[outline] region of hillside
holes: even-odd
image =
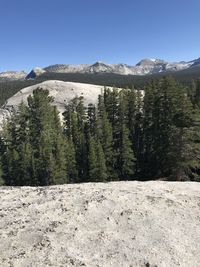
[[[84,83],[89,84],[93,84],[107,86],[114,86],[124,88],[131,88],[134,86],[138,88],[141,88],[152,79],[160,78],[165,74],[161,73],[141,76],[139,75],[123,75],[108,73],[95,74],[87,73],[86,74],[80,73],[61,73],[47,72],[42,74],[38,77],[34,79],[28,80],[8,81],[4,82],[0,80],[0,106],[4,104],[7,99],[12,96],[20,90],[29,86],[37,84],[49,80],[58,80],[62,81]],[[191,85],[192,81],[200,78],[200,66],[195,67],[184,70],[173,72],[166,72],[165,75],[170,75],[177,79],[180,82],[186,85]]]
[[[143,182],[94,183],[36,188],[32,187],[0,187],[0,194],[1,207],[0,212],[1,221],[0,230],[1,239],[0,246],[0,266],[8,267],[49,266],[73,266],[104,267],[108,266],[149,267],[173,267],[177,266],[186,267],[198,267],[200,260],[200,226],[199,222],[200,214],[200,185],[196,183],[158,182]]]
[[[33,90],[39,87],[39,88],[46,89],[49,91],[50,96],[54,97],[54,103],[57,107],[60,112],[64,112],[65,108],[65,105],[71,100],[76,97],[84,97],[86,107],[89,103],[93,103],[93,104],[97,103],[98,99],[98,95],[99,95],[103,92],[104,86],[100,86],[96,85],[80,83],[70,82],[57,81],[55,80],[49,80],[51,81],[46,81],[38,84],[30,86],[21,90],[13,96],[6,101],[5,108],[7,109],[11,108],[16,107],[23,101],[25,104],[27,101],[27,97],[32,94]]]

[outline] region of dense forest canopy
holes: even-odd
[[[56,107],[52,105],[54,99],[49,96],[49,92],[40,88],[34,90],[33,95],[28,97],[28,107],[22,103],[5,125],[1,135],[0,144],[2,181],[7,185],[45,185],[80,182],[99,182],[127,180],[143,180],[155,179],[200,181],[200,81],[194,82],[189,90],[169,76],[149,82],[144,88],[145,93],[143,97],[140,90],[132,89],[113,90],[107,89],[99,96],[97,106],[90,104],[85,108],[83,97],[76,97],[67,104],[63,117],[62,125]]]

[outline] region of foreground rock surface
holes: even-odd
[[[0,187],[0,266],[26,267],[33,266],[92,266],[126,266],[131,267],[142,266],[146,267],[177,266],[186,267],[190,266],[197,267],[200,263],[200,184],[196,183],[138,182],[120,182],[116,183],[97,184],[68,185],[39,188],[16,188]]]

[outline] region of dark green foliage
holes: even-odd
[[[120,152],[119,158],[119,162],[120,178],[128,180],[133,179],[135,171],[135,161],[136,161],[132,147],[131,140],[130,142],[129,135],[129,131],[125,124],[122,124],[121,133],[120,132],[121,137]]]
[[[107,181],[107,170],[105,157],[101,143],[99,140],[95,140],[95,138],[90,135],[89,134],[89,138],[88,143],[89,141],[88,157],[89,173],[90,181],[95,182],[103,182]]]
[[[88,179],[88,169],[87,154],[88,154],[86,130],[86,109],[84,106],[82,97],[78,97],[80,98],[75,98],[66,106],[66,110],[63,114],[64,118],[64,127],[66,135],[71,141],[75,151],[75,157],[78,174],[78,175],[75,180],[77,182],[86,182]]]
[[[103,151],[107,169],[107,180],[112,180],[112,179],[114,175],[114,171],[113,144],[113,132],[111,124],[109,120],[108,119],[108,115],[105,109],[105,107],[103,103],[101,103],[102,99],[102,96],[100,96],[99,99],[99,112],[97,117],[96,126],[96,132],[98,139],[98,141],[99,139],[102,146]]]
[[[196,107],[197,106],[200,110],[200,79],[198,79],[194,84],[194,99],[193,101]]]
[[[78,173],[78,169],[76,159],[76,153],[74,144],[72,139],[71,137],[66,140],[66,156],[67,172],[68,178],[70,183],[74,183],[79,182]]]
[[[92,182],[98,181],[98,170],[99,172],[98,166],[97,149],[97,148],[94,137],[93,138],[90,134],[88,140],[88,148],[89,146],[88,153],[88,157],[89,173],[90,181],[94,181]]]
[[[107,171],[105,156],[103,150],[101,142],[98,140],[96,145],[97,161],[97,165],[98,173],[97,178],[98,176],[98,181],[104,182],[107,181],[108,174]]]
[[[121,90],[119,93],[119,110],[118,115],[119,113],[118,132],[118,141],[117,139],[119,153],[118,157],[119,175],[121,179],[129,179],[127,180],[133,179],[133,176],[135,172],[135,156],[133,150],[133,144],[130,139],[130,134],[129,129],[128,129],[130,116],[129,115],[130,110],[129,109],[129,103],[130,99],[128,98],[129,94],[128,95],[129,91]]]
[[[144,101],[144,127],[144,170],[145,176],[153,177],[157,178],[162,177],[171,177],[177,180],[185,179],[186,171],[188,167],[187,148],[189,141],[187,134],[191,126],[192,111],[192,107],[188,97],[187,97],[185,88],[176,82],[171,78],[164,78],[158,81],[154,81],[146,87]]]
[[[28,108],[23,103],[19,107],[17,113],[14,113],[8,122],[3,133],[2,139],[5,144],[4,152],[2,156],[3,170],[3,176],[7,185],[47,185],[61,183],[66,183],[68,179],[66,168],[65,149],[65,143],[60,122],[56,108],[51,105],[53,99],[49,95],[47,90],[38,89],[33,91],[33,96],[29,96],[28,101]]]
[[[140,179],[138,180],[159,179],[200,181],[200,81],[193,82],[190,90],[170,77],[165,77],[158,80],[153,80],[144,87],[144,97],[141,91],[134,89],[105,89],[99,97],[97,106],[90,103],[86,109],[83,97],[76,97],[67,104],[63,117],[63,125],[61,125],[57,109],[52,105],[53,99],[46,90],[36,89],[28,99],[28,106],[21,104],[18,109],[7,122],[1,134],[0,145],[0,155],[1,163],[0,182],[9,185],[46,185],[68,183],[93,182],[101,182]]]
[[[39,82],[34,80],[24,81],[1,81],[0,79],[0,106],[4,105],[7,99],[11,97],[16,93],[22,89],[24,88],[38,83]]]
[[[192,126],[188,132],[188,138],[190,141],[188,148],[190,172],[189,175],[191,179],[192,180],[196,181],[200,181],[200,80],[197,80],[194,84],[194,98],[192,99],[193,104],[192,125]]]

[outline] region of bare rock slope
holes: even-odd
[[[71,82],[66,82],[54,80],[49,80],[51,81],[47,81],[31,86],[27,87],[23,89],[18,92],[13,96],[7,100],[5,106],[4,104],[4,109],[15,108],[22,102],[27,103],[27,99],[29,95],[31,95],[36,88],[40,88],[48,90],[50,95],[54,98],[54,103],[57,107],[60,112],[64,112],[65,108],[65,105],[71,100],[76,97],[84,97],[84,101],[86,106],[90,103],[96,104],[98,101],[98,96],[103,92],[104,88],[104,86],[90,84]],[[107,87],[110,88],[112,87]]]
[[[200,262],[200,184],[196,183],[136,182],[118,182],[114,183],[96,183],[56,186],[40,188],[20,187],[16,188],[0,187],[0,266],[26,267],[33,266],[87,266],[91,267],[95,266],[156,267],[171,267],[175,266],[188,267],[198,267]]]
[[[62,118],[62,114],[65,110],[66,106],[73,98],[78,97],[84,97],[84,105],[86,106],[91,103],[96,105],[98,101],[98,96],[102,94],[104,90],[104,86],[98,85],[81,83],[71,82],[66,82],[54,80],[50,80],[41,83],[24,88],[8,99],[0,111],[0,129],[1,131],[3,120],[7,117],[9,117],[9,115],[13,110],[17,109],[18,105],[23,102],[27,105],[27,99],[29,95],[32,95],[33,91],[37,88],[41,88],[49,91],[49,95],[53,97],[54,99],[53,105],[55,105],[60,113],[60,117]],[[106,87],[108,88],[113,89],[112,87]]]

